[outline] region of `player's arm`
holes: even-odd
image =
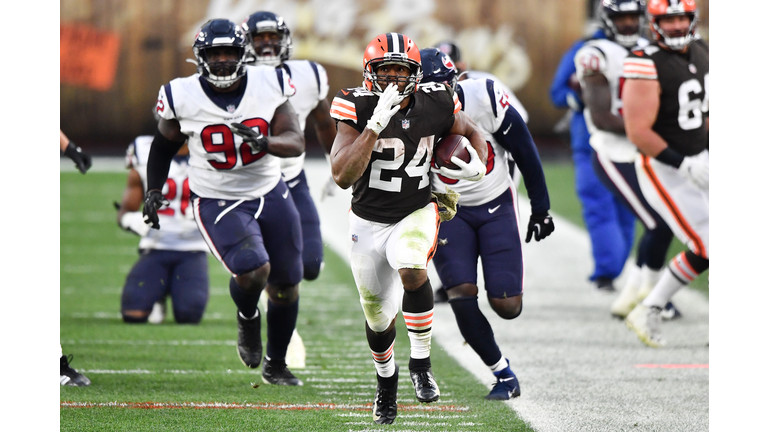
[[[62,152],[74,162],[79,171],[84,175],[92,165],[92,160],[91,156],[83,152],[82,149],[73,142],[60,130],[60,151]]]
[[[378,134],[366,126],[362,133],[344,122],[338,121],[338,129],[330,153],[332,173],[334,180],[339,187],[346,189],[355,183],[364,173],[370,161],[375,143],[378,138]]]
[[[615,115],[611,112],[612,102],[612,98],[610,85],[606,77],[600,73],[592,73],[584,76],[583,81],[582,94],[585,107],[589,109],[592,120],[594,124],[598,129],[621,134],[625,134],[624,120],[619,116]]]
[[[570,48],[563,56],[559,64],[553,79],[550,89],[550,99],[554,105],[559,108],[570,108],[577,111],[581,111],[581,106],[582,102],[580,96],[571,86],[572,78],[576,71],[574,60],[575,55],[579,48],[583,45],[583,41],[579,41]]]
[[[622,89],[623,112],[625,127],[628,139],[637,146],[642,153],[651,157],[658,157],[668,146],[665,140],[656,132],[652,128],[657,118],[660,106],[660,96],[661,88],[658,80],[642,79],[627,79]]]
[[[129,172],[126,186],[124,190],[121,202],[118,209],[117,218],[118,225],[125,230],[133,232],[141,236],[146,235],[150,228],[144,223],[141,208],[144,196],[143,186],[140,175],[133,167]]]
[[[325,153],[330,154],[337,133],[335,121],[330,116],[330,104],[323,98],[318,104],[309,114],[309,117],[313,120],[316,134]]]
[[[268,145],[267,149],[268,153],[278,157],[291,157],[300,156],[305,150],[305,145],[304,136],[298,121],[298,117],[290,103],[287,101],[277,108],[270,125],[273,133],[268,138]]]
[[[163,205],[168,205],[168,201],[162,196],[162,189],[167,179],[169,169],[173,158],[186,141],[186,135],[182,133],[178,120],[161,118],[158,124],[158,129],[153,140],[150,150],[147,163],[147,189],[143,207],[144,222],[156,230],[160,228],[157,212]]]

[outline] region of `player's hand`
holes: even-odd
[[[470,156],[470,162],[465,162],[461,159],[455,156],[451,157],[451,161],[460,168],[456,169],[450,169],[444,166],[438,169],[438,173],[448,178],[452,179],[474,181],[478,181],[483,178],[487,169],[485,165],[479,157],[476,151],[471,145],[467,145],[466,148]]]
[[[399,94],[398,87],[391,82],[382,93],[371,117],[366,126],[378,135],[387,125],[392,116],[400,109],[398,99]]]
[[[251,128],[241,123],[233,123],[229,126],[232,132],[242,137],[244,142],[248,144],[252,148],[253,152],[257,153],[268,150],[268,138],[261,133],[258,129]]]
[[[532,214],[529,220],[526,238],[526,243],[529,243],[532,237],[538,242],[551,234],[555,229],[551,215],[545,213],[538,215]]]
[[[321,195],[320,201],[322,202],[326,196],[334,196],[337,190],[341,189],[336,183],[332,175],[325,184],[322,190]]]
[[[708,158],[704,157],[699,155],[685,157],[679,168],[679,172],[686,178],[699,188],[707,192],[709,184],[709,164]]]
[[[70,140],[68,145],[64,152],[64,154],[72,160],[73,160],[78,170],[84,175],[92,165],[92,157],[82,151],[82,149]]]
[[[143,215],[143,219],[144,223],[155,229],[160,229],[159,220],[157,212],[161,207],[170,205],[169,201],[165,199],[161,191],[154,189],[147,192],[144,202]]]

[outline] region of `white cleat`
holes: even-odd
[[[662,337],[660,329],[661,323],[661,308],[655,307],[650,307],[646,306],[641,303],[636,306],[627,316],[625,320],[627,327],[635,332],[640,340],[648,346],[654,348],[658,348],[666,344]]]
[[[610,311],[613,316],[624,319],[629,314],[638,303],[637,297],[638,293],[638,287],[628,285],[621,290],[618,297],[614,301],[611,306]]]
[[[294,329],[286,354],[286,365],[291,369],[302,369],[306,368],[306,351],[301,337],[296,329]]]

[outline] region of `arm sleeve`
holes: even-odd
[[[522,175],[530,199],[533,214],[546,214],[550,208],[550,203],[544,174],[538,152],[531,135],[524,121],[518,112],[511,105],[506,111],[501,127],[492,135],[503,148],[511,153]]]
[[[177,142],[169,140],[158,131],[155,136],[151,146],[147,163],[147,191],[155,189],[162,191],[164,185],[167,179],[169,169],[173,158],[185,142]]]
[[[568,83],[571,75],[576,72],[574,61],[576,51],[583,45],[583,41],[579,41],[570,48],[564,55],[561,60],[557,69],[550,88],[550,98],[553,104],[559,108],[569,108],[567,100],[569,94],[578,101],[581,101],[580,97],[574,90],[569,87]]]

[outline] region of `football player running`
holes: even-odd
[[[298,287],[303,275],[301,226],[299,215],[288,188],[281,178],[279,157],[298,157],[304,150],[304,139],[296,114],[287,99],[296,92],[284,70],[263,66],[244,65],[246,41],[239,27],[227,19],[215,19],[203,24],[192,45],[199,72],[188,77],[175,79],[160,88],[156,111],[161,117],[147,163],[147,190],[143,212],[145,222],[159,230],[158,210],[168,202],[161,192],[173,157],[187,139],[190,152],[189,183],[195,221],[210,250],[232,276],[229,283],[230,293],[237,307],[238,336],[237,351],[246,367],[257,368],[262,361],[261,320],[258,305],[260,293],[266,287],[269,300],[267,315],[267,345],[261,377],[266,384],[303,385],[285,365],[286,350],[295,327],[299,308]]]
[[[293,48],[291,34],[282,17],[267,11],[260,11],[252,14],[243,22],[242,26],[248,45],[249,63],[279,68],[289,77],[297,93],[290,98],[290,103],[298,116],[300,128],[304,132],[308,118],[312,120],[319,141],[325,153],[329,153],[336,134],[335,123],[329,114],[330,107],[326,99],[329,89],[327,73],[321,64],[306,60],[290,60]],[[300,156],[280,159],[283,180],[288,186],[300,216],[303,241],[303,252],[304,280],[314,280],[319,276],[323,263],[323,246],[318,212],[311,196],[303,167],[305,158],[304,152]],[[305,350],[300,337],[296,331],[289,344],[287,362],[293,367],[305,367]],[[333,189],[337,188],[334,182]]]
[[[485,287],[489,304],[498,316],[510,321],[522,313],[523,279],[522,241],[518,223],[517,189],[511,179],[507,164],[503,162],[509,153],[521,171],[531,201],[532,211],[526,237],[528,243],[534,235],[537,242],[554,232],[554,224],[549,213],[550,203],[544,175],[538,152],[523,118],[511,104],[506,93],[497,81],[486,79],[468,79],[457,82],[457,70],[449,56],[436,48],[427,48],[420,51],[424,73],[421,86],[428,82],[440,83],[455,89],[461,103],[461,108],[482,130],[487,147],[486,171],[482,180],[475,182],[448,178],[437,172],[433,174],[433,189],[444,194],[447,186],[459,193],[458,208],[453,219],[441,223],[437,250],[434,257],[436,269],[444,285],[461,334],[492,372],[497,381],[485,399],[506,400],[520,395],[520,385],[507,359],[500,351],[490,324],[478,306],[477,266],[478,258],[482,261]]]
[[[647,297],[627,315],[625,322],[647,346],[658,347],[665,343],[660,330],[660,310],[678,290],[692,281],[709,267],[709,218],[708,79],[709,63],[708,46],[694,35],[698,19],[698,10],[694,0],[653,0],[648,3],[647,13],[654,42],[642,49],[635,50],[624,60],[623,75],[625,80],[622,92],[623,110],[627,136],[642,152],[635,164],[640,187],[645,198],[672,230],[675,236],[689,248],[672,259]]]
[[[125,323],[160,323],[165,319],[166,298],[170,297],[175,321],[180,324],[196,324],[201,321],[209,298],[208,262],[207,257],[208,247],[200,233],[194,220],[190,198],[188,174],[189,151],[187,145],[182,146],[170,165],[167,179],[162,191],[164,198],[170,203],[167,207],[158,211],[158,221],[163,225],[163,230],[153,230],[144,222],[141,207],[147,184],[147,163],[154,136],[144,135],[136,138],[128,147],[126,154],[126,166],[129,170],[127,182],[120,204],[115,204],[118,210],[117,221],[120,227],[141,237],[139,244],[140,257],[127,275],[121,298],[121,314]]]
[[[645,231],[638,244],[635,265],[629,268],[625,286],[610,307],[612,315],[623,318],[647,295],[658,280],[666,260],[666,254],[673,237],[672,231],[645,199],[640,190],[634,163],[638,153],[636,146],[629,141],[626,135],[619,94],[623,63],[630,50],[645,47],[649,42],[640,36],[646,3],[642,0],[604,0],[600,12],[601,24],[607,39],[590,39],[577,51],[574,60],[585,106],[584,116],[590,136],[589,142],[594,151],[591,155],[592,166],[603,185],[631,210],[643,225]],[[671,304],[666,304],[665,316],[671,318],[680,315]]]
[[[417,399],[421,402],[437,401],[441,393],[431,371],[430,355],[433,308],[433,292],[427,273],[427,266],[435,250],[440,216],[437,203],[432,201],[430,166],[434,142],[440,137],[452,133],[466,136],[471,144],[467,149],[471,158],[469,163],[458,160],[458,169],[441,168],[444,176],[456,179],[479,180],[485,175],[486,147],[482,134],[468,117],[460,111],[460,101],[451,88],[437,83],[419,85],[422,75],[419,49],[410,38],[397,32],[377,35],[366,48],[363,61],[363,87],[340,89],[331,105],[331,116],[337,120],[338,131],[331,151],[332,171],[336,183],[343,189],[353,187],[348,240],[351,267],[366,320],[366,335],[377,373],[377,385],[372,414],[376,423],[391,424],[397,415],[397,384],[399,369],[394,356],[395,320],[401,306],[410,339],[409,371]]]

